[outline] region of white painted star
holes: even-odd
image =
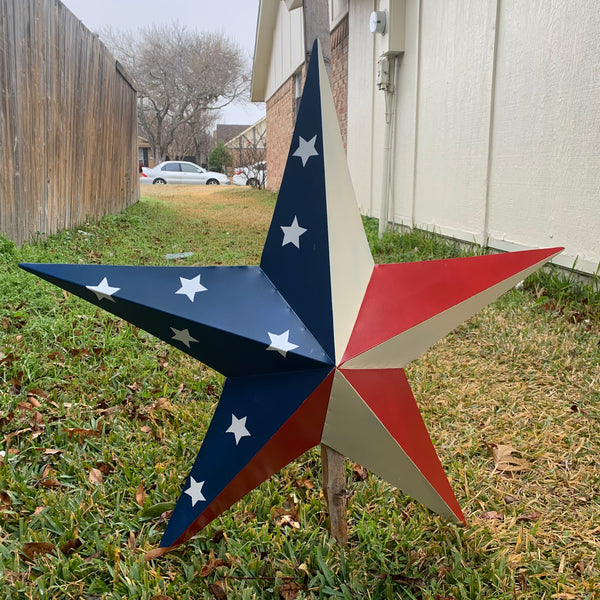
[[[205,482],[203,481],[197,483],[191,475],[189,488],[184,491],[191,497],[192,504],[192,508],[199,501],[204,501],[206,500],[202,493],[202,488]]]
[[[311,140],[307,141],[301,136],[299,136],[299,145],[293,155],[301,158],[303,167],[305,167],[306,163],[311,156],[317,156],[319,155],[315,148],[315,144],[317,136],[316,134]]]
[[[193,302],[196,293],[205,291],[208,289],[200,284],[200,275],[198,275],[191,279],[180,277],[181,288],[174,293],[179,294],[183,294],[187,296]]]
[[[242,437],[251,436],[245,425],[246,424],[247,416],[239,419],[232,413],[232,423],[230,427],[225,431],[234,434],[235,438],[236,446]]]
[[[299,346],[290,342],[289,341],[289,329],[281,334],[276,334],[269,332],[268,333],[271,341],[271,345],[267,349],[267,350],[279,352],[283,357],[286,357],[287,352],[296,348]]]
[[[281,226],[284,236],[282,246],[291,243],[298,248],[300,247],[299,237],[308,230],[298,225],[297,217],[295,216],[293,221],[290,226]]]
[[[116,302],[112,297],[113,294],[117,292],[120,288],[115,287],[111,287],[108,283],[105,276],[98,285],[94,286],[85,286],[86,288],[95,293],[99,301],[103,299],[107,299],[113,302]]]
[[[186,346],[190,349],[190,342],[197,342],[199,341],[191,336],[188,329],[179,330],[172,327],[169,328],[176,334],[172,336],[172,339],[180,341]]]

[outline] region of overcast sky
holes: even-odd
[[[131,30],[135,31],[138,27],[153,24],[169,24],[174,21],[184,24],[191,30],[221,32],[237,43],[246,55],[250,65],[253,56],[255,35],[259,0],[130,0],[61,0],[91,31],[98,32],[105,26],[109,25],[116,29]],[[252,124],[264,115],[264,105],[248,103],[229,107],[221,111],[221,117],[218,122],[232,124]]]

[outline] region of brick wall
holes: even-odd
[[[266,103],[267,153],[267,176],[268,190],[278,190],[280,186],[283,172],[288,154],[295,121],[294,78],[290,77]]]
[[[295,120],[295,84],[294,77],[290,77],[266,103],[268,189],[273,190],[279,189],[290,146]],[[331,33],[332,90],[345,149],[346,148],[347,128],[348,53],[348,17],[346,16]]]
[[[336,27],[331,34],[331,56],[332,68],[331,83],[334,100],[345,150],[347,147],[347,118],[348,96],[348,16],[346,16]]]

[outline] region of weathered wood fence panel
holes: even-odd
[[[137,144],[136,90],[106,48],[59,0],[0,0],[0,231],[19,244],[38,234],[48,234],[80,224],[88,217],[97,218],[105,214],[119,211],[139,199]]]

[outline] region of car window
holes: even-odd
[[[199,173],[202,171],[196,166],[191,164],[181,163],[181,170],[184,172],[195,173]]]
[[[178,172],[180,171],[180,167],[179,163],[174,162],[176,163],[168,163],[163,166],[161,170],[164,171],[174,171]]]

